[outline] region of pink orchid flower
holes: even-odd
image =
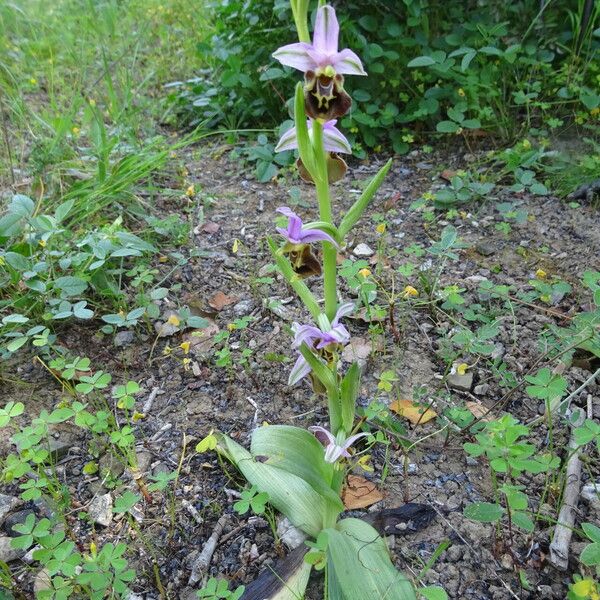
[[[309,431],[313,432],[315,436],[325,447],[325,461],[329,463],[334,463],[343,457],[350,457],[349,449],[358,439],[370,435],[365,432],[356,434],[346,439],[340,444],[336,437],[328,430],[319,426],[310,426]]]
[[[342,133],[335,127],[337,120],[333,119],[324,123],[323,128],[323,135],[324,149],[329,152],[351,154],[352,150],[348,141]],[[276,147],[274,152],[281,152],[298,148],[298,144],[296,132],[296,128],[294,126],[283,134]],[[313,119],[307,119],[307,125],[310,135],[312,131]]]
[[[334,8],[330,6],[322,6],[317,12],[312,44],[302,42],[290,44],[279,48],[272,56],[284,65],[289,66],[304,72],[313,71],[317,77],[324,75],[328,77],[333,77],[338,74],[366,75],[359,57],[349,49],[344,49],[338,52],[339,27]]]
[[[286,229],[278,227],[276,229],[289,243],[294,245],[311,243],[318,241],[326,241],[331,243],[337,247],[338,245],[332,237],[328,234],[319,229],[303,229],[303,223],[300,217],[288,207],[280,207],[275,210],[289,218],[288,225]]]
[[[292,347],[297,349],[304,343],[311,349],[321,350],[326,348],[327,346],[339,344],[343,345],[347,344],[350,339],[350,334],[344,325],[339,322],[342,317],[352,313],[355,307],[353,303],[345,303],[339,307],[333,320],[330,324],[324,314],[319,317],[319,327],[312,325],[301,325],[297,323],[293,323],[292,328],[294,335],[294,339]],[[303,356],[300,353],[289,375],[288,385],[294,385],[311,372],[311,367]]]

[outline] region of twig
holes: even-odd
[[[566,570],[568,566],[569,549],[581,487],[581,462],[579,457],[581,449],[575,440],[574,433],[575,429],[582,424],[584,416],[582,411],[576,423],[571,423],[571,434],[569,444],[569,448],[572,452],[567,465],[565,486],[562,503],[550,548],[550,561],[557,569]]]
[[[181,502],[182,506],[188,511],[197,524],[203,524],[204,520],[195,507],[187,500],[183,499]]]
[[[188,583],[191,586],[197,583],[203,576],[208,569],[217,545],[217,543],[222,533],[225,526],[229,521],[229,515],[225,514],[220,517],[215,526],[211,535],[204,545],[200,553],[194,562],[192,567],[192,571]]]
[[[147,400],[143,406],[142,413],[146,415],[151,411],[154,401],[158,395],[164,393],[164,392],[161,388],[157,386],[152,389]]]

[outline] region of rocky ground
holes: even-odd
[[[58,427],[55,434],[59,476],[73,496],[73,514],[86,509],[97,523],[72,519],[82,545],[124,540],[132,551],[127,555],[139,574],[132,588],[139,598],[160,598],[156,582],[159,578],[169,599],[194,597],[189,581],[194,559],[222,515],[228,515],[209,573],[230,578],[234,584],[248,583],[285,551],[274,546],[272,529],[263,517],[239,517],[231,508],[244,482],[232,467],[219,463],[214,453],[196,454],[194,444],[215,427],[244,443],[255,426],[263,422],[308,426],[327,422],[325,407],[306,384],[286,386],[291,357],[289,325],[306,317],[291,289],[266,266],[271,263],[264,235],[273,233],[274,210],[281,205],[293,206],[302,216],[315,218],[313,189],[285,179],[264,186],[249,179],[234,161],[208,150],[185,157],[186,167],[196,187],[196,198],[160,198],[159,212],[183,214],[192,221],[193,241],[175,250],[186,258],[186,264],[172,272],[163,285],[177,288],[162,305],[163,312],[185,305],[210,320],[209,334],[197,337],[181,332],[156,340],[154,332],[141,330],[113,338],[98,334],[98,323],[66,328],[59,337],[72,354],[89,356],[95,366],[113,374],[115,384],[132,378],[143,386],[135,408],[145,414],[137,430],[139,467],[147,475],[173,471],[181,464],[181,475],[173,492],[153,493],[151,502],[140,503],[136,515],[139,531],[109,514],[112,500],[121,485],[134,485],[118,463],[108,464],[108,454],[99,460],[114,474],[108,481],[81,474],[88,459],[88,441],[79,431]],[[535,534],[518,536],[510,553],[495,543],[494,526],[469,521],[461,512],[469,502],[490,499],[491,483],[486,460],[468,458],[462,447],[465,437],[427,436],[440,427],[436,420],[412,427],[406,422],[406,439],[416,443],[405,461],[397,440],[373,453],[374,473],[360,473],[377,484],[384,498],[368,511],[415,502],[428,506],[436,517],[416,532],[409,528],[387,538],[397,566],[415,576],[445,540],[449,546],[423,576],[424,583],[443,585],[450,598],[466,600],[501,600],[513,598],[563,599],[583,541],[575,537],[569,573],[557,572],[546,560],[551,528],[538,525]],[[585,270],[600,269],[600,212],[587,205],[573,209],[553,196],[533,196],[497,188],[484,202],[466,205],[450,220],[467,246],[441,272],[440,287],[455,284],[465,289],[465,299],[475,301],[477,288],[483,279],[525,290],[539,268],[572,284],[575,291],[549,310],[543,303],[513,303],[514,312],[503,317],[495,351],[520,378],[543,353],[539,338],[551,323],[563,326],[589,302],[578,282]],[[365,407],[375,398],[386,403],[395,398],[377,389],[377,374],[392,368],[399,378],[394,393],[403,398],[435,398],[433,408],[439,413],[453,403],[474,402],[498,417],[505,409],[526,423],[538,415],[541,408],[520,389],[502,406],[495,405],[505,392],[487,364],[476,365],[464,376],[441,382],[446,366],[437,351],[454,324],[425,309],[412,310],[399,306],[394,331],[383,321],[384,336],[375,334],[364,319],[348,319],[353,345],[365,363],[359,402]],[[410,205],[425,192],[447,184],[439,172],[474,167],[473,156],[415,155],[398,158],[362,224],[352,233],[344,257],[354,259],[362,253],[389,293],[392,285],[391,273],[411,259],[402,250],[415,243],[428,246],[445,225],[444,216],[429,224]],[[21,357],[5,370],[3,398],[25,401],[27,409],[22,423],[62,400],[62,388],[40,363]],[[0,559],[9,561],[24,588],[31,591],[35,574],[26,556],[12,556],[7,541],[12,525],[33,511],[41,515],[52,508],[42,503],[16,504],[16,488],[6,487],[0,501]],[[345,181],[333,188],[337,216],[352,204],[365,180],[377,171],[380,163],[354,165]],[[216,367],[214,335],[245,315],[253,317],[247,328],[231,334],[232,367]],[[511,201],[528,216],[505,234],[495,228],[503,219],[497,203]],[[165,344],[173,348],[188,339],[192,362],[186,371],[181,364],[182,353],[164,356]],[[571,366],[565,373],[573,390],[590,375],[584,366]],[[524,481],[531,498],[539,502],[545,479],[541,474]],[[577,521],[598,521],[597,505],[581,502]],[[592,384],[585,391],[594,397],[594,417],[600,418],[600,386]],[[565,447],[569,431],[559,424],[554,433],[556,447]],[[556,516],[557,498],[546,497],[540,513]],[[384,235],[377,234],[372,214],[384,215],[387,225]],[[547,444],[545,427],[534,429],[534,439],[541,449]],[[307,598],[320,599],[320,578],[316,576]],[[293,205],[289,190],[293,185],[301,190],[301,203]],[[518,571],[525,572],[531,589],[521,586]],[[157,266],[166,276],[172,267],[158,262]],[[395,289],[408,283],[396,273]],[[0,451],[9,451],[8,439],[1,439]],[[244,347],[253,352],[240,366]],[[585,478],[598,477],[597,465]],[[410,284],[419,287],[416,273]]]

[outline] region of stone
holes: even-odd
[[[3,523],[5,518],[13,509],[22,504],[22,500],[16,497],[11,496],[3,494],[0,494],[0,525]]]
[[[99,460],[99,474],[102,480],[108,475],[114,478],[119,478],[124,472],[125,468],[122,462],[118,460],[110,453],[105,453]]]
[[[33,510],[29,509],[18,511],[11,514],[5,519],[3,526],[4,531],[11,537],[17,537],[21,535],[20,533],[14,531],[13,528],[14,525],[26,523],[25,522],[27,518],[30,514],[35,514]]]
[[[588,503],[592,509],[600,512],[600,483],[592,483],[594,482],[585,484],[581,491],[581,495],[582,499]]]
[[[88,513],[93,522],[106,527],[111,523],[113,515],[112,511],[113,505],[112,495],[109,493],[94,497],[88,508]]]
[[[475,386],[473,391],[475,395],[484,395],[488,392],[490,387],[489,384],[485,383],[486,384],[480,384],[476,386]]]
[[[254,306],[253,300],[247,299],[249,300],[243,300],[234,305],[232,310],[235,315],[240,317],[248,315],[251,313]]]
[[[373,255],[375,251],[371,247],[364,243],[361,243],[356,246],[353,251],[353,254],[358,257],[363,258],[369,257]]]
[[[480,254],[485,257],[490,256],[496,253],[496,249],[492,243],[484,241],[482,241],[475,246],[475,250]]]
[[[58,438],[50,438],[49,443],[49,448],[52,459],[55,462],[60,460],[65,457],[73,446],[73,439],[70,438],[70,436],[62,436],[62,435]]]
[[[303,543],[307,538],[306,534],[291,524],[287,517],[282,517],[277,524],[277,532],[282,542],[291,550],[295,549]]]
[[[458,373],[450,374],[447,380],[448,386],[456,390],[461,391],[470,391],[473,383],[473,374],[471,371],[467,371],[463,376]]]
[[[42,569],[36,574],[34,581],[33,590],[36,597],[41,592],[52,589],[52,585],[51,578],[47,569]]]
[[[133,343],[135,337],[132,331],[125,330],[123,331],[119,331],[115,336],[113,342],[116,347],[124,347],[129,345]]]
[[[25,554],[25,550],[20,549],[16,549],[12,547],[11,542],[14,538],[6,536],[0,536],[0,562],[4,562],[8,563],[21,557]]]
[[[152,454],[147,451],[136,451],[136,457],[138,470],[142,473],[146,473],[149,469],[152,461]]]

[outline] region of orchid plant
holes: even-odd
[[[405,600],[416,597],[411,583],[393,566],[383,540],[372,527],[360,519],[339,518],[344,509],[340,496],[345,476],[352,459],[352,446],[368,435],[355,427],[355,407],[359,384],[359,367],[355,363],[343,374],[340,368],[341,351],[351,337],[341,319],[355,311],[352,302],[338,303],[337,256],[346,236],[359,219],[391,166],[390,160],[372,180],[359,198],[336,226],[333,217],[330,184],[344,176],[347,167],[339,153],[351,153],[350,144],[336,126],[336,120],[346,114],[353,101],[344,89],[344,75],[366,76],[361,60],[349,49],[338,50],[339,27],[334,7],[321,4],[317,10],[312,42],[308,33],[308,0],[290,0],[300,41],[279,48],[272,56],[281,63],[304,72],[304,82],[297,83],[294,100],[295,126],[282,135],[277,151],[297,149],[299,157],[297,163],[302,179],[315,185],[320,220],[305,224],[288,206],[276,209],[288,221],[275,229],[285,242],[281,245],[269,238],[269,245],[279,269],[311,315],[313,323],[294,323],[292,348],[299,354],[289,376],[289,385],[295,385],[308,377],[317,396],[327,397],[330,427],[314,426],[308,429],[281,425],[262,426],[253,432],[249,451],[225,435],[218,434],[217,450],[235,464],[251,485],[268,494],[270,503],[310,537],[317,539],[325,557],[326,598],[338,600],[370,599]],[[308,559],[286,583],[277,598],[302,598],[312,566]],[[309,278],[323,275],[324,309],[304,280]],[[322,264],[312,247],[317,243],[322,245]]]

